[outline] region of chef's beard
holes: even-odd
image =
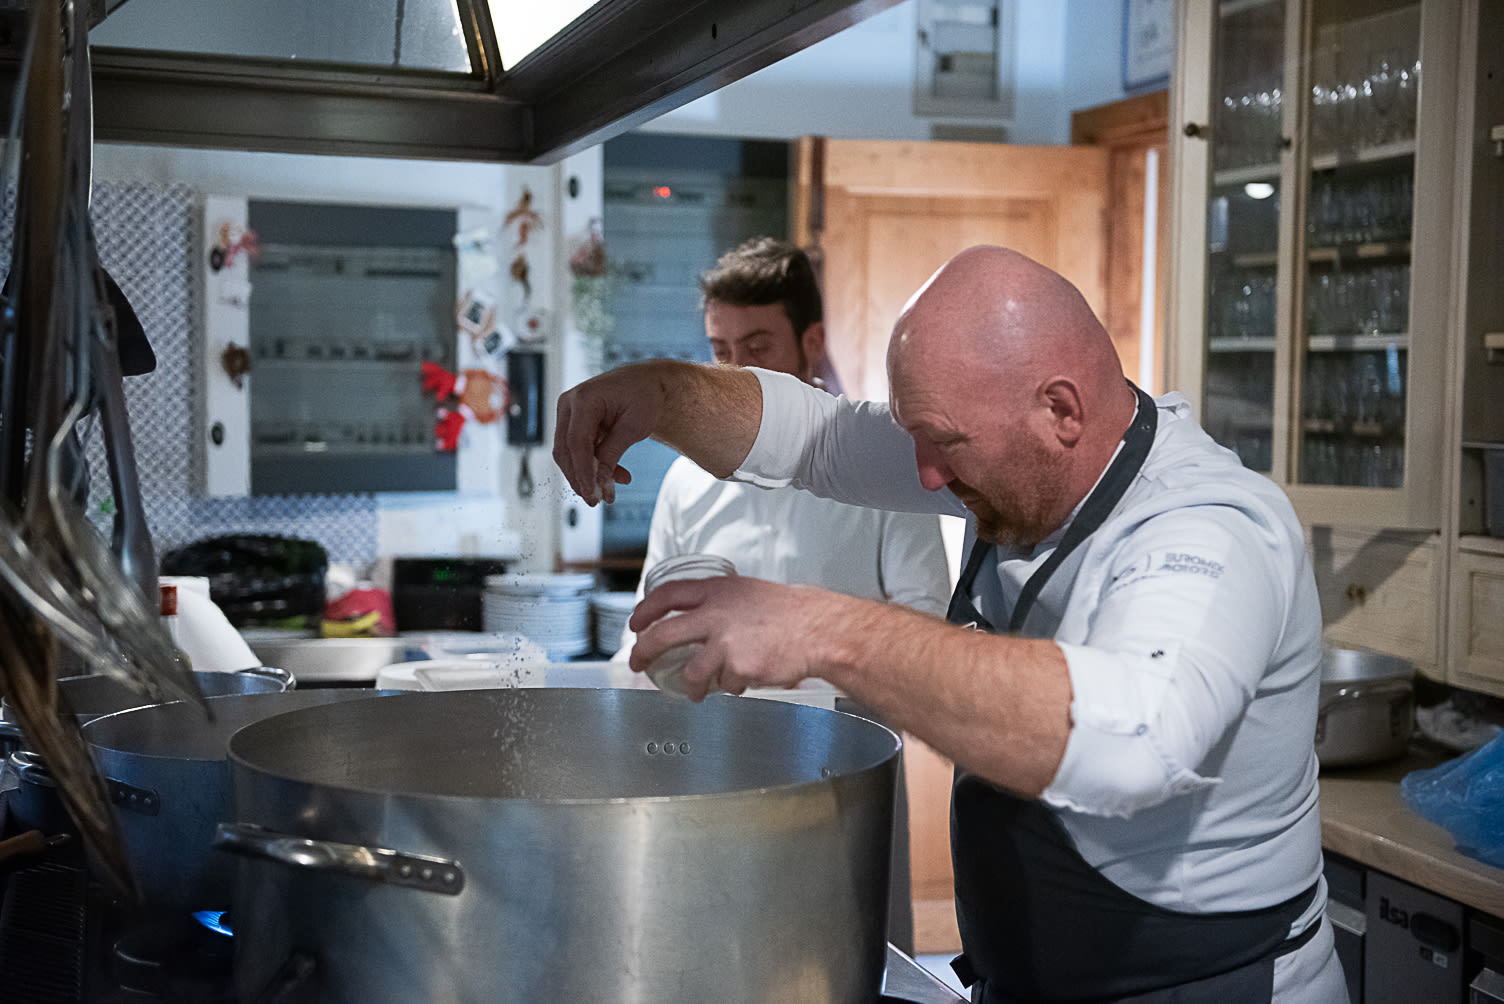
[[[963,502],[976,518],[977,537],[1006,549],[1031,549],[1049,537],[1059,527],[1058,502],[1062,495],[1066,478],[1064,458],[1050,454],[1042,449],[1029,449],[1031,462],[1015,465],[1016,469],[1030,470],[1026,482],[1004,482],[989,490],[980,489],[956,479],[948,486]]]

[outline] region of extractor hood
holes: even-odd
[[[99,22],[92,33],[95,137],[101,141],[272,151],[544,164],[596,143],[773,63],[900,0],[599,0],[511,67],[503,66],[497,37],[505,33],[500,0],[76,0],[93,4]],[[0,2],[0,99],[10,105],[28,2]]]

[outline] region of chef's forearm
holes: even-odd
[[[715,476],[723,478],[733,473],[747,456],[757,436],[762,414],[762,390],[754,374],[736,367],[670,363],[655,371],[669,403],[654,433],[654,438],[675,449]]]
[[[1070,729],[1071,686],[1065,658],[1054,642],[989,635],[956,627],[916,612],[874,604],[863,604],[820,644],[826,679],[858,701],[872,707],[966,769],[1021,795],[1037,796],[1052,782],[1063,758]]]

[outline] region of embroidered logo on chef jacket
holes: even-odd
[[[1163,563],[1158,567],[1158,571],[1172,573],[1187,573],[1205,575],[1215,579],[1220,577],[1225,567],[1221,563],[1191,552],[1166,552],[1163,556]]]
[[[1112,580],[1107,590],[1107,595],[1139,582],[1174,575],[1189,575],[1200,576],[1215,580],[1221,577],[1226,567],[1222,563],[1204,555],[1189,551],[1176,550],[1150,552],[1138,558]]]

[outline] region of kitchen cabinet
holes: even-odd
[[[1504,265],[1504,9],[1496,2],[1469,4],[1464,37],[1470,39],[1461,59],[1465,81],[1458,105],[1466,142],[1459,144],[1455,187],[1464,210],[1459,221],[1458,318],[1452,345],[1448,434],[1442,449],[1450,465],[1448,491],[1451,501],[1445,531],[1450,559],[1448,649],[1452,684],[1504,696],[1504,563],[1504,499],[1488,496],[1485,476],[1486,450],[1480,444],[1504,444],[1504,333],[1504,291],[1498,278]]]
[[[1310,532],[1329,639],[1411,657],[1428,674],[1469,689],[1504,695],[1504,539],[1484,489],[1488,445],[1504,443],[1504,297],[1497,279],[1504,256],[1504,8],[1481,0],[1225,0],[1217,5],[1182,3],[1180,67],[1174,91],[1176,188],[1171,384],[1186,392],[1208,432],[1285,487]]]
[[[1439,660],[1440,644],[1436,601],[1441,581],[1438,535],[1422,532],[1317,526],[1306,528],[1307,546],[1316,580],[1323,614],[1325,640],[1339,647],[1372,649],[1409,659],[1429,675],[1440,676]]]
[[[204,348],[199,358],[204,403],[204,484],[206,496],[457,490],[467,450],[480,440],[477,422],[454,452],[434,448],[436,397],[425,392],[423,366],[431,364],[459,375],[466,367],[500,370],[500,336],[484,330],[500,291],[494,278],[486,287],[461,273],[480,254],[456,236],[494,231],[488,211],[473,207],[402,207],[278,201],[206,194],[199,219],[203,252],[200,274]],[[475,311],[475,339],[458,335],[457,306]],[[443,401],[453,410],[461,402],[480,411],[498,403],[474,390],[469,397]]]
[[[1284,487],[1307,524],[1439,530],[1442,517],[1442,434],[1453,254],[1453,180],[1459,5],[1431,0],[1224,0],[1216,4],[1181,4],[1183,46],[1176,94],[1179,114],[1173,379],[1212,436]]]

